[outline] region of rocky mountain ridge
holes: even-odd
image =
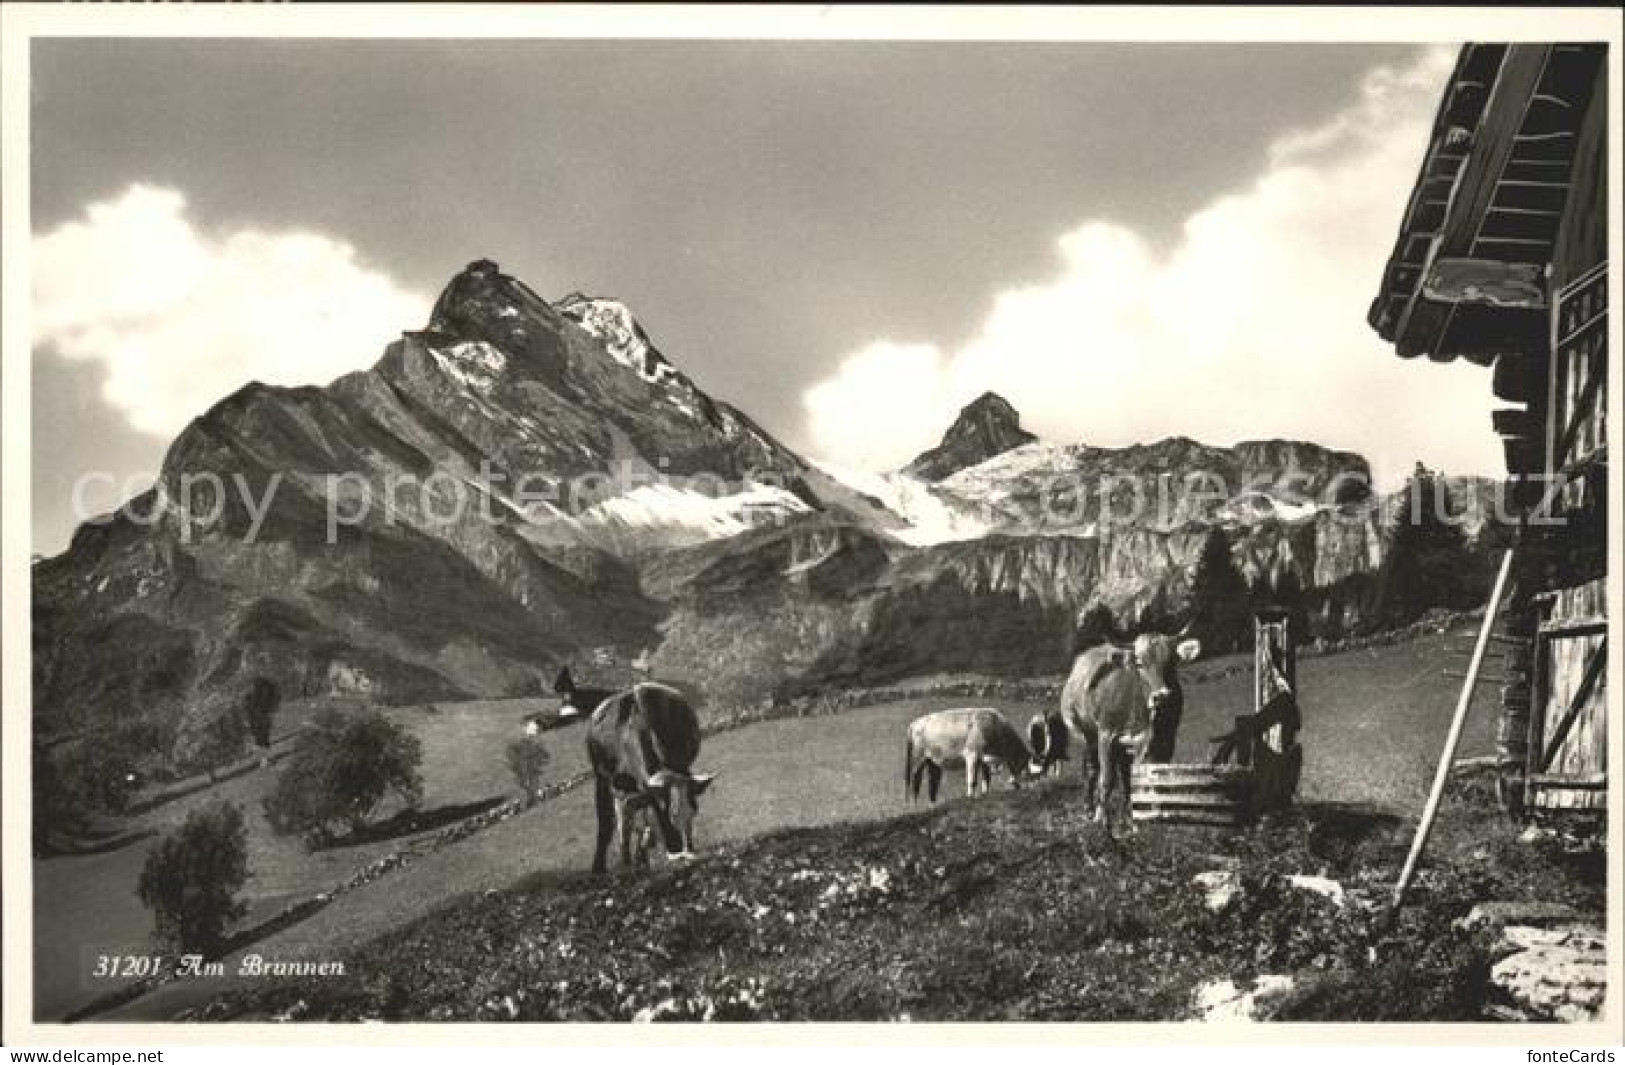
[[[642,593],[626,556],[663,532],[637,526],[639,487],[702,474],[711,493],[684,492],[682,501],[703,514],[672,518],[682,543],[695,523],[729,535],[766,515],[825,509],[884,525],[879,509],[797,457],[737,409],[711,399],[655,350],[622,307],[574,296],[554,306],[483,259],[450,281],[425,328],[403,334],[373,367],[319,387],[246,386],[196,419],[170,446],[155,490],[79,530],[66,553],[33,566],[36,721],[44,734],[76,731],[105,718],[158,720],[184,755],[187,734],[221,712],[253,675],[271,675],[289,696],[352,692],[388,702],[543,689],[559,665],[603,647],[633,651],[652,643],[661,607]]]
[[[376,365],[318,388],[245,387],[204,413],[173,441],[155,489],[77,533],[67,553],[34,564],[34,722],[43,736],[72,734],[134,720],[157,726],[168,758],[184,764],[202,726],[228,710],[254,676],[272,677],[287,698],[348,693],[384,703],[542,691],[560,665],[652,654],[659,674],[689,680],[715,698],[753,698],[799,687],[888,679],[916,670],[1021,671],[1058,657],[1073,617],[1090,602],[1108,602],[1125,621],[1177,607],[1207,526],[1231,527],[1238,562],[1250,577],[1294,572],[1307,589],[1332,589],[1373,570],[1381,556],[1381,502],[1339,495],[1339,477],[1366,472],[1360,456],[1279,440],[1212,448],[1179,438],[1122,450],[1046,444],[1030,437],[1009,404],[991,393],[967,407],[938,446],[904,471],[884,476],[844,476],[800,457],[739,410],[706,394],[658,349],[624,303],[575,293],[551,304],[488,260],[477,260],[448,283],[426,324],[390,343]],[[1205,471],[1238,488],[1186,498],[1161,517],[1117,521],[1113,479],[1179,479]],[[1314,502],[1291,502],[1300,480]]]

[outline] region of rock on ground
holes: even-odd
[[[1476,905],[1468,915],[1456,923],[1465,931],[1485,931],[1493,933],[1512,925],[1548,928],[1580,922],[1581,916],[1575,908],[1563,903],[1535,901],[1491,901]]]
[[[1491,981],[1521,1009],[1537,1017],[1576,1022],[1597,1020],[1603,1005],[1607,987],[1606,949],[1602,931],[1593,927],[1578,925],[1552,929],[1512,925],[1502,929],[1503,941],[1516,949],[1492,968]]]
[[[1191,883],[1205,893],[1205,903],[1210,912],[1222,912],[1230,907],[1241,895],[1243,888],[1239,872],[1229,869],[1221,869],[1196,874]],[[1286,878],[1288,885],[1295,890],[1304,891],[1320,895],[1341,909],[1347,903],[1343,886],[1337,881],[1326,877],[1300,874],[1292,874]]]
[[[1297,890],[1306,891],[1321,895],[1341,909],[1345,904],[1346,898],[1343,886],[1338,881],[1321,876],[1294,874],[1287,877],[1289,885]]]
[[[1292,977],[1283,975],[1263,975],[1254,979],[1250,990],[1243,991],[1234,981],[1227,979],[1210,980],[1197,988],[1195,995],[1195,1009],[1198,1020],[1208,1023],[1247,1023],[1259,1020],[1264,1007],[1292,989],[1295,983]]]
[[[1239,897],[1241,890],[1239,875],[1234,870],[1217,870],[1197,874],[1191,882],[1205,893],[1205,904],[1210,911],[1216,913],[1224,911]]]

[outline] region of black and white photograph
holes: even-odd
[[[4,673],[6,1041],[136,1045],[179,1028],[224,1040],[244,1025],[377,1035],[473,1021],[543,1044],[564,1025],[725,1022],[1039,1025],[1065,1043],[1130,1024],[1147,1040],[1237,1038],[1300,1022],[1532,1046],[1619,1041],[1617,746],[1617,486],[1610,472],[1610,305],[1618,295],[1619,24],[1607,9],[1344,10],[1192,8],[1176,20],[1142,9],[819,9],[297,4],[281,9],[82,9],[5,11]]]

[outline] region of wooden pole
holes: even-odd
[[[1395,910],[1402,904],[1431,830],[1477,684],[1476,679],[1483,661],[1511,569],[1513,551],[1509,549],[1504,554],[1491,597],[1486,611],[1426,804],[1401,875],[1395,887],[1392,906]]]

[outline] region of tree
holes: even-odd
[[[240,758],[246,747],[248,729],[243,716],[237,708],[233,708],[211,721],[203,730],[195,757],[205,768],[211,781],[215,780],[218,769]]]
[[[1078,618],[1072,642],[1072,656],[1076,655],[1089,648],[1121,639],[1114,614],[1104,602],[1097,602],[1085,610]]]
[[[1303,641],[1311,638],[1309,611],[1307,598],[1296,569],[1285,568],[1272,580],[1261,575],[1253,584],[1253,611],[1272,609],[1284,611],[1287,615],[1290,631],[1295,641]]]
[[[1221,527],[1215,526],[1209,530],[1203,544],[1192,581],[1190,603],[1193,632],[1209,653],[1226,653],[1246,646],[1250,636],[1250,588],[1232,557],[1229,537]]]
[[[1377,621],[1390,627],[1408,624],[1432,608],[1465,609],[1475,605],[1480,593],[1474,576],[1480,571],[1460,524],[1454,520],[1452,502],[1446,481],[1419,463],[1404,491],[1378,574]]]
[[[255,744],[263,750],[270,748],[273,721],[280,707],[281,696],[277,686],[267,678],[258,675],[251,683],[242,705],[244,719]]]
[[[88,805],[82,780],[72,778],[62,772],[47,745],[37,734],[32,741],[32,827],[33,853],[37,858],[51,852],[53,835],[76,835],[83,827]]]
[[[335,823],[356,832],[387,794],[394,793],[407,807],[415,807],[422,797],[421,744],[418,739],[374,710],[351,715],[329,708],[315,716],[298,739],[292,755],[262,807],[273,830],[280,834],[299,832],[316,841],[331,840]]]
[[[1288,612],[1293,638],[1297,640],[1308,640],[1314,635],[1312,629],[1310,596],[1304,587],[1299,573],[1295,568],[1285,572],[1278,583],[1276,591],[1279,604]]]
[[[1167,584],[1163,582],[1156,587],[1151,597],[1139,611],[1132,629],[1141,632],[1175,632],[1183,626],[1183,612],[1176,609],[1176,604]]]
[[[522,792],[527,808],[535,803],[545,767],[551,758],[538,736],[526,735],[514,740],[507,746],[506,757],[508,765]]]
[[[220,802],[190,814],[184,823],[165,837],[149,853],[138,882],[137,895],[155,916],[155,937],[163,948],[215,956],[224,947],[226,930],[247,911],[235,898],[248,876],[246,834],[242,810],[234,804]]]
[[[90,809],[113,814],[121,814],[127,811],[139,780],[135,759],[114,739],[90,736],[65,749],[56,764],[57,769],[68,788],[81,797]]]

